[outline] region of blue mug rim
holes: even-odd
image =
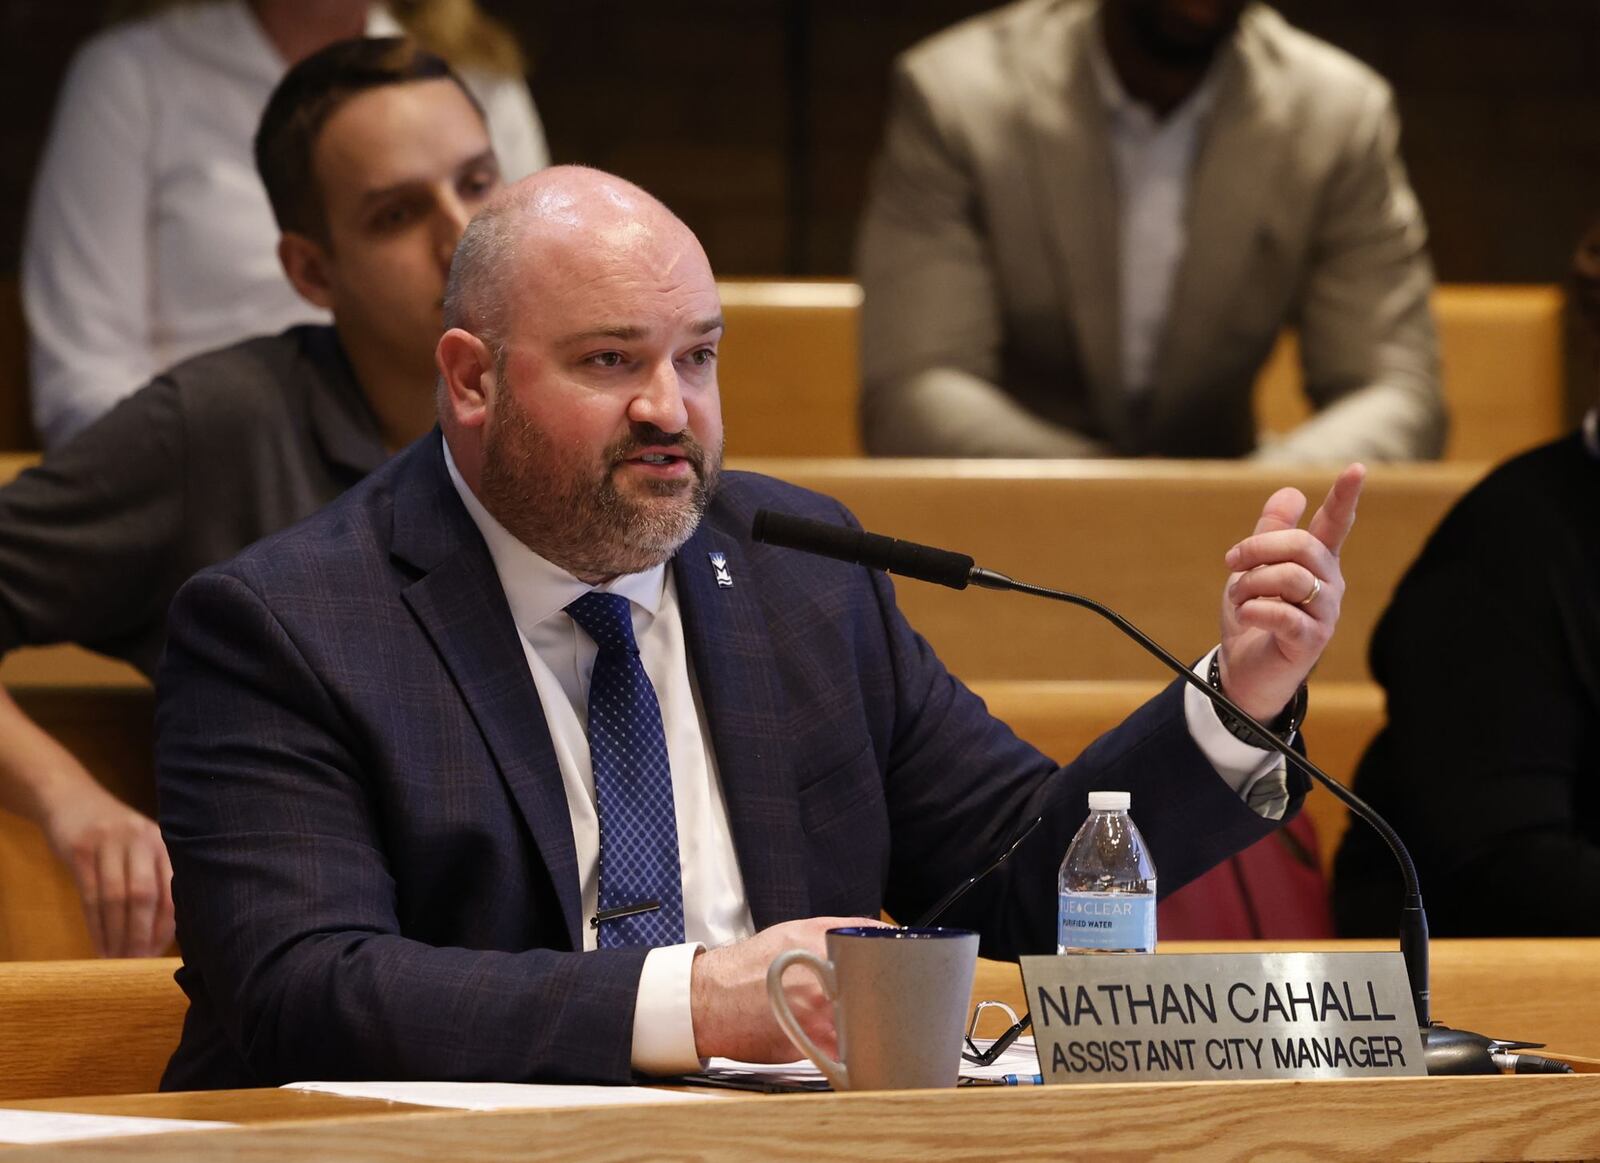
[[[826,935],[835,935],[881,939],[936,939],[959,938],[978,935],[974,930],[933,926],[918,927],[914,926],[848,926],[832,928],[826,931]]]

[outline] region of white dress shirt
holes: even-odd
[[[1105,108],[1115,170],[1119,215],[1119,286],[1121,379],[1124,390],[1137,396],[1149,390],[1157,353],[1164,337],[1175,282],[1187,244],[1188,203],[1195,156],[1215,97],[1217,69],[1213,68],[1185,102],[1163,119],[1128,95],[1118,79],[1099,32],[1089,38],[1089,59]]]
[[[62,86],[48,141],[35,180],[23,248],[22,289],[31,342],[31,393],[34,421],[47,447],[58,445],[163,370],[186,357],[301,322],[327,322],[327,314],[298,298],[275,256],[279,232],[254,165],[252,143],[261,114],[286,66],[243,0],[172,5],[148,17],[116,24],[89,41],[74,59]],[[492,140],[508,180],[547,164],[543,132],[522,79],[467,70],[462,77],[484,106]],[[401,30],[385,9],[372,9],[367,33],[390,36]]]
[[[671,771],[682,883],[686,945],[653,949],[646,959],[635,1010],[632,1059],[635,1069],[654,1074],[676,1074],[698,1069],[690,1007],[689,981],[693,956],[702,948],[724,945],[754,933],[708,729],[687,654],[674,580],[665,565],[593,588],[534,553],[491,516],[461,478],[446,445],[446,462],[453,484],[487,544],[514,619],[547,722],[562,777],[572,824],[581,895],[585,951],[596,948],[596,934],[590,923],[598,902],[599,826],[586,726],[588,689],[598,648],[563,608],[584,593],[595,588],[628,597],[640,658],[659,701]]]
[[[686,944],[652,950],[646,957],[635,1008],[631,1065],[640,1072],[667,1075],[698,1070],[690,1003],[692,961],[699,949],[729,943],[754,933],[705,716],[686,649],[674,581],[665,565],[593,588],[534,553],[491,516],[462,479],[446,444],[445,460],[452,483],[487,544],[516,625],[550,731],[571,815],[581,894],[585,951],[596,948],[595,932],[588,922],[598,906],[599,829],[586,729],[588,685],[598,650],[563,607],[594,588],[628,597],[641,659],[660,704],[671,770],[680,851]],[[1287,804],[1285,769],[1279,756],[1241,742],[1220,724],[1208,699],[1186,687],[1185,712],[1188,729],[1220,775],[1259,815],[1280,819]],[[1210,653],[1195,668],[1204,677]]]

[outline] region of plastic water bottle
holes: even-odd
[[[1156,869],[1141,835],[1128,814],[1131,797],[1129,792],[1099,791],[1088,793],[1090,814],[1073,839],[1059,871],[1058,953],[1153,953],[1156,946]]]

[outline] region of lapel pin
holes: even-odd
[[[734,583],[731,575],[727,567],[726,555],[721,552],[709,552],[708,558],[713,568],[717,586],[721,588],[731,588]]]

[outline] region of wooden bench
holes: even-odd
[[[1036,584],[1077,591],[1112,605],[1180,657],[1197,658],[1217,640],[1225,549],[1250,532],[1266,498],[1281,484],[1296,485],[1318,504],[1335,474],[1330,470],[1288,471],[1241,462],[1120,461],[792,460],[737,463],[839,498],[874,532],[971,553],[979,564]],[[1040,599],[974,589],[962,592],[901,578],[896,584],[901,607],[953,671],[968,681],[1156,679],[1165,673],[1153,659],[1086,610],[1041,605]],[[1483,473],[1480,464],[1448,463],[1378,466],[1372,472],[1343,559],[1348,585],[1340,629],[1317,673],[1327,681],[1364,681],[1368,637],[1399,579],[1445,511]]]
[[[1554,438],[1567,428],[1564,383],[1564,295],[1554,286],[1505,286],[1453,284],[1436,288],[1434,306],[1439,333],[1444,391],[1452,414],[1445,456],[1453,460],[1500,460],[1515,452]],[[1259,423],[1267,431],[1284,432],[1300,424],[1311,412],[1301,389],[1298,342],[1293,332],[1284,333],[1258,379],[1256,400]]]
[[[854,457],[864,452],[857,420],[860,285],[845,281],[728,280],[719,283],[726,327],[717,362],[728,455]]]
[[[721,284],[727,328],[720,352],[720,377],[730,456],[851,456],[861,453],[857,424],[860,285],[847,281],[727,280]],[[1499,460],[1565,431],[1563,296],[1558,287],[1453,284],[1437,287],[1433,302],[1439,329],[1444,391],[1453,416],[1446,457],[1455,460]],[[1307,416],[1294,334],[1286,332],[1257,380],[1257,413],[1262,429],[1282,432]]]
[[[0,1101],[66,1096],[150,1092],[156,1090],[167,1061],[178,1042],[187,1001],[172,977],[180,963],[177,958],[139,960],[0,963],[0,1097]]]
[[[860,285],[848,280],[731,279],[719,283],[728,327],[719,358],[729,453],[738,456],[856,456],[862,452],[857,420]],[[1447,455],[1450,459],[1495,460],[1559,434],[1564,428],[1562,293],[1552,286],[1484,286],[1440,285],[1433,299],[1440,332],[1445,391],[1453,416]],[[0,450],[37,448],[29,414],[25,328],[15,279],[0,280]],[[1286,333],[1257,381],[1257,412],[1264,429],[1282,432],[1305,416],[1294,337]]]

